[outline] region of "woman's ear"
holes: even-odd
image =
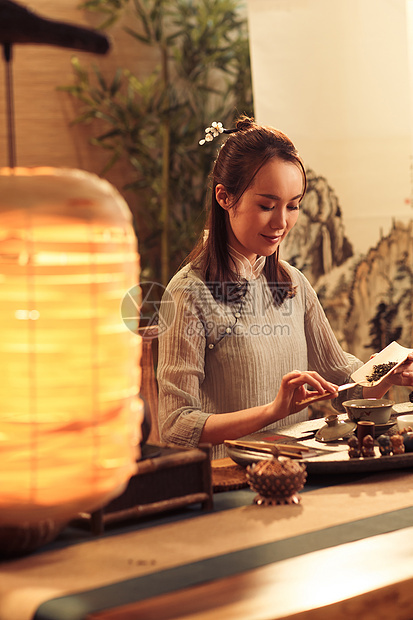
[[[228,211],[231,206],[231,202],[228,193],[223,184],[217,184],[216,188],[215,189],[215,196],[218,203],[222,208]]]

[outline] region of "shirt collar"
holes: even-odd
[[[237,275],[248,280],[257,279],[260,275],[262,271],[265,264],[266,258],[265,256],[258,256],[254,264],[251,264],[249,260],[245,256],[239,252],[234,248],[228,244],[228,251],[235,264],[235,268]]]

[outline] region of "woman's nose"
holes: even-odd
[[[284,230],[286,226],[286,209],[282,207],[278,207],[273,210],[271,219],[270,224],[273,230]]]

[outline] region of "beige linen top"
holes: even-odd
[[[271,402],[277,394],[283,375],[293,370],[315,370],[328,380],[338,384],[347,382],[351,373],[362,364],[358,359],[342,350],[330,326],[315,292],[303,274],[287,263],[283,263],[290,273],[297,294],[291,299],[286,299],[279,308],[274,305],[272,295],[262,268],[262,261],[258,268],[250,274],[242,274],[248,278],[247,292],[242,302],[229,304],[214,298],[197,271],[187,264],[170,281],[161,304],[158,371],[159,393],[159,422],[161,439],[167,442],[189,447],[198,445],[203,427],[209,415],[240,410]],[[308,419],[307,409],[266,427],[270,430]],[[213,446],[213,459],[227,456],[223,445]]]

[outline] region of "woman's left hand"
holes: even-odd
[[[410,353],[405,362],[396,368],[384,379],[374,387],[367,387],[363,388],[363,395],[367,398],[380,398],[393,386],[403,386],[408,387],[413,386],[413,353]]]
[[[407,358],[405,362],[396,368],[395,368],[393,372],[388,375],[387,380],[389,385],[408,386],[413,386],[413,353],[410,353]]]

